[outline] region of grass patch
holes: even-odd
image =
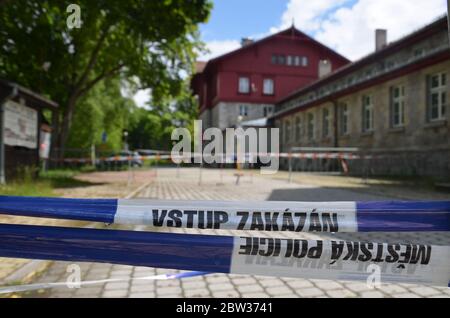
[[[79,171],[64,169],[66,170],[53,170],[45,172],[41,172],[37,178],[33,178],[33,173],[31,170],[23,172],[19,178],[4,185],[0,186],[0,195],[23,196],[40,196],[53,197],[59,195],[53,190],[58,189],[88,186],[93,185],[92,183],[75,179],[75,177],[79,172]]]
[[[16,181],[0,186],[0,195],[19,196],[45,196],[47,197],[52,196],[56,196],[53,190],[51,183],[47,181],[37,180],[33,182],[24,182]]]

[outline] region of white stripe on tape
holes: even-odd
[[[398,282],[447,286],[450,278],[450,268],[448,264],[450,257],[450,247],[415,244],[398,244],[370,243],[335,241],[313,241],[290,239],[256,238],[235,237],[230,273],[256,275],[266,275],[282,277],[296,277],[318,279],[343,280],[366,280],[372,275],[379,271],[381,282]]]
[[[117,210],[114,219],[114,223],[123,224],[139,224],[157,227],[191,228],[210,229],[241,230],[312,232],[357,232],[356,209],[356,202],[275,202],[271,201],[261,202],[204,201],[164,201],[142,200],[119,200]]]

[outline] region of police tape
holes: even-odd
[[[190,160],[193,158],[205,158],[216,159],[223,163],[234,163],[237,159],[237,154],[216,154],[212,155],[210,154],[192,153],[186,152],[188,153],[173,154],[169,155],[165,154],[135,156],[123,156],[101,157],[95,160],[97,163],[106,162],[126,162],[136,160],[176,160],[174,159],[183,160]],[[305,153],[244,153],[242,156],[246,162],[256,162],[256,158],[285,158],[308,159],[343,159],[347,160],[366,159],[372,159],[381,158],[381,156],[365,155],[360,155],[352,153],[333,153],[311,152],[307,152]],[[93,159],[87,157],[85,158],[50,158],[50,161],[56,162],[75,163],[93,163]]]
[[[75,282],[71,281],[65,282],[43,283],[29,284],[8,286],[4,287],[0,287],[0,294],[4,294],[24,292],[39,290],[58,288],[64,287],[73,289],[74,288],[78,288],[95,285],[109,283],[125,282],[136,281],[149,281],[164,280],[181,279],[193,277],[197,276],[201,276],[209,274],[205,272],[183,272],[185,273],[171,274],[165,274],[152,276],[140,277],[133,277],[121,279],[107,279]]]
[[[379,202],[311,202],[267,201],[261,202],[241,201],[159,201],[143,199],[79,199],[57,198],[0,196],[0,214],[99,222],[110,224],[128,224],[167,228],[180,228],[242,230],[277,232],[427,232],[450,232],[450,201],[412,202],[395,201]]]
[[[108,263],[216,273],[224,273],[298,278],[367,281],[373,279],[377,282],[409,283],[440,286],[449,286],[450,278],[450,247],[421,244],[394,244],[363,242],[348,242],[340,240],[314,240],[196,235],[74,228],[0,224],[0,257],[66,261]]]
[[[136,160],[168,160],[173,157],[170,155],[149,155],[145,156],[121,156],[105,157],[101,157],[95,160],[91,158],[52,158],[48,159],[53,162],[78,163],[92,164],[94,161],[98,163],[105,162],[126,162]]]

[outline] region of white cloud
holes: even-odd
[[[287,5],[287,7],[281,18],[281,24],[278,26],[271,29],[271,32],[274,33],[291,26],[294,20],[296,26],[305,32],[313,32],[319,28],[322,20],[326,17],[326,13],[334,10],[350,0],[290,0]]]
[[[224,40],[222,41],[212,41],[206,42],[206,46],[209,51],[209,52],[201,54],[198,58],[198,60],[205,61],[216,57],[232,51],[240,47],[240,41],[236,40]]]
[[[393,41],[425,25],[446,12],[447,7],[446,0],[358,0],[351,7],[347,5],[352,1],[346,0],[290,0],[278,26],[271,29],[272,33],[290,25],[294,19],[297,28],[311,35],[316,39],[352,60],[360,58],[374,50],[374,30],[378,28],[388,29],[388,40]]]

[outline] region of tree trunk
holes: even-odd
[[[64,158],[65,147],[68,138],[71,125],[72,119],[77,101],[79,97],[79,93],[72,93],[67,102],[63,116],[62,123],[59,130],[58,134],[59,136],[58,140],[59,156],[59,160]]]

